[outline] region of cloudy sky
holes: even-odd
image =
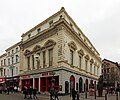
[[[62,6],[65,7],[65,8],[68,13],[73,19],[86,36],[87,36],[92,43],[100,54],[102,59],[106,58],[107,59],[117,62],[120,62],[120,0],[0,0],[0,54],[3,54],[7,48],[20,41],[22,33],[24,33],[33,27],[53,14],[60,10]]]

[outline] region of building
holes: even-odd
[[[50,88],[50,87],[59,89],[59,93],[70,93],[72,88],[73,88],[80,91],[88,91],[89,88],[94,86],[95,83],[95,86],[101,73],[101,66],[102,62],[100,56],[98,52],[89,40],[83,33],[73,20],[68,14],[62,6],[61,10],[56,13],[45,20],[28,31],[21,36],[22,40],[20,46],[20,85],[22,89],[25,85],[29,87],[32,86],[37,88],[39,92],[49,92]]]
[[[6,66],[7,64],[6,71],[6,81],[7,85],[15,85],[19,86],[19,74],[20,62],[20,58],[19,60],[20,56],[20,47],[19,46],[20,42],[19,42],[15,44],[5,50],[6,52]]]
[[[115,86],[116,84],[114,83],[118,82],[116,83],[120,82],[120,69],[118,63],[116,62],[111,61],[107,59],[103,59],[102,62],[102,73],[105,86]]]
[[[6,71],[6,67],[7,69],[6,64],[6,58],[7,54],[5,53],[1,55],[0,58],[0,84],[4,84],[5,83]]]

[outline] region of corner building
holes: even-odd
[[[22,89],[26,84],[27,87],[32,86],[37,88],[39,92],[49,92],[51,86],[58,89],[60,93],[64,94],[65,93],[70,93],[71,89],[74,88],[80,91],[81,92],[87,90],[89,90],[90,86],[95,86],[97,83],[98,78],[101,73],[101,63],[102,65],[101,59],[99,54],[95,48],[91,43],[89,40],[83,33],[72,19],[65,10],[63,6],[60,11],[59,11],[28,31],[22,35],[22,40],[20,46],[21,49],[20,54],[21,55],[20,62],[20,85]]]

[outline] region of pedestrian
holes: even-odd
[[[7,86],[7,94],[9,95],[10,88],[11,87]]]
[[[77,100],[81,100],[79,98],[79,91],[76,91],[77,99]]]
[[[32,98],[33,89],[31,85],[29,89],[28,88],[29,95],[29,99],[33,99]]]
[[[50,89],[50,100],[53,100],[53,90],[51,86]]]
[[[27,90],[28,91],[26,86],[24,86],[23,92],[24,96],[24,99],[27,99],[28,94]]]
[[[37,99],[37,94],[36,96],[37,92],[37,89],[35,87],[33,90],[33,98],[36,99]]]
[[[55,99],[59,100],[58,95],[58,90],[56,88],[54,92],[55,100],[57,100]]]
[[[76,96],[76,92],[74,88],[72,90],[72,100],[75,100]]]

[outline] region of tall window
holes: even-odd
[[[6,64],[6,59],[4,59],[4,67]]]
[[[12,57],[12,65],[14,62],[14,57]]]
[[[53,49],[49,49],[49,67],[52,66],[53,62]]]
[[[8,52],[8,56],[10,56],[10,52]]]
[[[43,67],[45,67],[46,61],[46,53],[47,52],[43,51]]]
[[[70,64],[73,65],[73,52],[74,51],[70,50]]]
[[[37,69],[41,68],[40,67],[40,53],[37,53],[38,57],[37,62]]]
[[[99,68],[97,66],[97,77],[99,73]]]
[[[18,73],[18,67],[16,67],[16,76]]]
[[[92,63],[90,63],[90,73],[92,73]]]
[[[88,62],[89,61],[85,60],[85,69],[87,72],[88,68],[87,69],[88,65],[87,67],[88,63]]]
[[[18,52],[18,47],[16,47],[16,52]]]
[[[81,68],[82,61],[82,57],[80,55],[79,57],[79,68]]]
[[[1,77],[3,74],[3,70],[1,68]]]
[[[12,55],[14,52],[14,50],[12,50]]]
[[[6,70],[4,68],[4,77],[6,74]]]
[[[32,55],[32,67],[34,70],[34,55]]]
[[[96,74],[96,66],[94,66],[94,74]]]
[[[30,70],[30,57],[27,57],[27,62],[28,70]]]
[[[8,65],[10,65],[10,58],[8,58]]]
[[[20,56],[16,55],[16,64],[18,61],[18,57]]]
[[[13,75],[13,69],[11,69],[12,77]]]
[[[3,66],[3,60],[1,60],[1,66]]]

